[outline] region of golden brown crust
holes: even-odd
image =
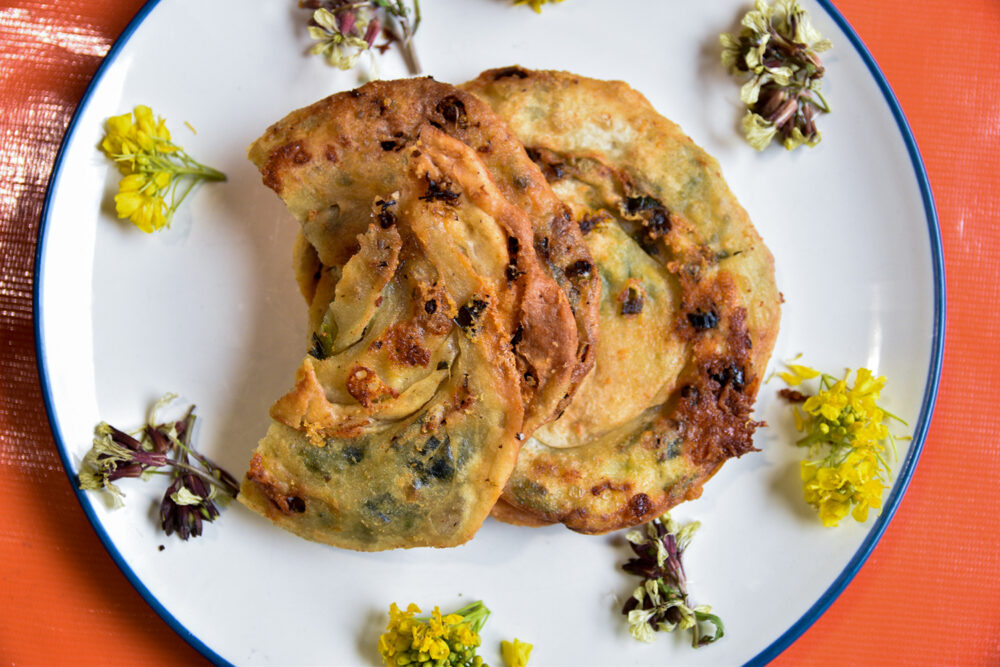
[[[363,551],[416,546],[454,546],[470,538],[493,506],[514,466],[527,403],[538,420],[548,416],[570,391],[579,360],[578,323],[569,301],[580,296],[561,289],[551,273],[551,258],[536,251],[537,224],[525,207],[509,201],[500,183],[515,178],[513,169],[533,171],[535,197],[565,211],[521,148],[522,162],[510,157],[501,125],[484,105],[452,88],[425,79],[376,84],[330,98],[287,117],[250,148],[267,184],[277,190],[301,223],[304,235],[322,265],[317,273],[302,245],[299,280],[313,297],[310,314],[313,338],[310,353],[297,371],[295,387],[272,406],[273,424],[255,452],[253,469],[244,482],[241,500],[282,527],[309,538]],[[475,149],[442,129],[450,123],[461,130],[478,127],[493,140],[491,156],[501,167],[491,173]],[[570,277],[573,286],[586,286],[592,277]],[[590,261],[581,242],[574,261]],[[441,122],[428,118],[430,107]]]
[[[543,521],[560,521],[578,532],[601,533],[649,520],[679,502],[699,496],[703,485],[727,458],[751,451],[755,423],[750,418],[753,401],[777,334],[780,298],[774,283],[773,259],[722,179],[717,163],[624,83],[597,81],[566,73],[507,68],[488,71],[462,87],[490,103],[528,149],[581,226],[604,285],[596,366],[561,419],[541,429],[524,445],[503,497],[515,510]],[[524,520],[503,508],[497,515]]]
[[[495,187],[525,224],[511,228],[517,245],[507,272],[512,282],[520,281],[528,269],[520,264],[535,262],[536,268],[557,284],[562,295],[547,289],[523,290],[518,356],[524,391],[531,396],[525,428],[528,432],[557,415],[592,366],[600,285],[596,275],[565,271],[589,260],[581,233],[517,140],[482,102],[456,88],[427,78],[371,83],[351,92],[337,94],[293,113],[267,130],[249,149],[249,157],[261,170],[264,183],[276,191],[303,225],[303,232],[325,267],[341,267],[354,252],[353,239],[384,212],[373,212],[372,189],[386,197],[404,185],[401,166],[409,158],[405,149],[432,138],[435,130],[473,149]],[[300,271],[300,285],[306,293],[312,281]],[[337,178],[323,177],[334,167]],[[357,155],[367,156],[363,161],[350,158]],[[567,316],[575,326],[566,328]],[[391,218],[393,209],[383,211]]]
[[[355,269],[371,258],[361,251],[345,264],[337,289],[378,304],[373,312],[349,302],[343,312],[369,319],[361,328],[351,319],[335,317],[340,330],[361,330],[361,338],[333,354],[320,348],[299,367],[295,388],[272,406],[273,425],[258,446],[242,488],[241,501],[283,527],[305,537],[352,549],[369,550],[418,546],[454,546],[472,537],[496,500],[514,464],[523,412],[514,361],[505,341],[511,337],[513,304],[503,286],[503,261],[481,268],[482,273],[453,266],[449,254],[426,230],[443,222],[434,206],[402,192],[397,224],[403,260],[377,299],[345,281],[353,279],[371,287],[370,272]],[[475,331],[437,323],[432,333],[417,324],[409,294],[437,293],[445,308],[456,296],[484,303],[475,318]],[[374,224],[366,234],[376,236],[381,233]],[[502,234],[494,249],[503,250]]]
[[[496,520],[513,525],[525,527],[539,527],[551,525],[556,522],[547,521],[534,514],[525,511],[511,505],[505,501],[501,497],[490,512],[490,516]]]

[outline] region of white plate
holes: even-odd
[[[893,95],[859,40],[828,3],[807,3],[818,29],[833,40],[825,88],[835,113],[820,120],[824,141],[814,150],[753,152],[738,135],[738,86],[720,67],[717,34],[734,28],[746,2],[679,3],[570,0],[537,14],[502,0],[426,0],[417,44],[426,71],[443,81],[462,82],[486,68],[514,63],[628,81],[721,161],[725,175],[776,256],[779,285],[787,299],[775,360],[805,353],[807,362],[833,371],[863,365],[889,377],[887,407],[912,424],[914,440],[901,446],[895,480],[882,516],[825,530],[802,500],[788,409],[775,401],[776,383],[763,386],[757,411],[772,425],[757,435],[761,452],[730,463],[707,485],[703,499],[678,507],[675,516],[704,522],[686,558],[693,602],[712,604],[727,625],[725,640],[695,652],[681,634],[644,645],[629,638],[619,607],[636,582],[618,569],[629,554],[620,536],[587,537],[556,527],[526,530],[491,521],[463,548],[364,554],[313,544],[284,533],[237,505],[188,544],[161,535],[153,517],[163,486],[125,482],[127,508],[110,512],[97,494],[81,494],[82,505],[117,563],[146,599],[185,638],[212,660],[244,664],[374,664],[376,639],[391,601],[452,608],[481,597],[492,609],[482,654],[497,666],[499,639],[517,637],[534,643],[533,665],[732,663],[772,658],[814,621],[850,580],[881,535],[912,473],[933,407],[943,341],[944,288],[939,233],[926,179],[913,141]],[[293,0],[166,0],[147,4],[103,64],[73,121],[52,180],[39,247],[36,300],[40,365],[53,430],[71,477],[87,449],[96,421],[137,426],[151,401],[170,390],[197,404],[202,420],[197,446],[238,476],[268,423],[268,404],[288,387],[302,351],[305,312],[288,261],[296,226],[244,156],[245,146],[288,111],[358,83],[358,73],[342,73],[307,54],[306,15]],[[197,158],[228,173],[228,183],[202,187],[184,204],[170,231],[148,236],[114,219],[111,201],[118,177],[97,149],[105,117],[127,111],[144,103],[169,120],[175,139]],[[398,51],[379,59],[385,79],[406,74]]]

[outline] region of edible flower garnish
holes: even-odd
[[[393,41],[400,41],[410,74],[418,74],[421,70],[412,41],[421,20],[419,0],[413,0],[411,9],[404,0],[300,0],[300,7],[313,10],[309,26],[309,34],[316,42],[310,52],[325,57],[330,64],[344,71],[353,68],[361,54],[367,51],[372,57],[373,68],[377,68],[372,47],[384,53]],[[390,40],[377,47],[374,41],[384,32]]]
[[[512,643],[505,640],[501,641],[501,655],[507,667],[526,667],[528,663],[533,646],[532,644],[520,641],[519,639],[515,638]]]
[[[395,603],[390,604],[389,622],[384,633],[379,638],[378,649],[387,666],[418,664],[443,665],[458,667],[488,667],[475,652],[481,643],[479,633],[491,612],[480,600],[443,617],[437,606],[430,617],[416,617],[422,610],[411,602],[405,611],[401,611]]]
[[[748,108],[742,123],[745,138],[756,150],[763,150],[776,137],[789,151],[803,144],[814,146],[820,141],[821,135],[814,122],[816,113],[828,113],[831,109],[820,91],[824,68],[817,54],[832,47],[831,41],[822,38],[812,25],[808,15],[797,0],[777,0],[773,6],[765,0],[756,0],[754,9],[747,13],[741,22],[743,28],[738,35],[721,34],[720,39],[723,48],[722,63],[732,74],[751,77],[742,85],[741,98]]]
[[[811,396],[798,390],[783,389],[778,394],[795,404],[795,428],[804,435],[796,444],[809,448],[811,457],[800,464],[805,500],[816,509],[823,524],[828,527],[836,526],[849,513],[859,523],[867,520],[869,509],[880,509],[884,492],[891,477],[891,471],[885,459],[885,442],[889,440],[895,453],[895,438],[884,422],[891,419],[906,423],[878,405],[880,394],[886,383],[885,377],[874,377],[870,369],[860,368],[856,371],[853,386],[848,384],[850,370],[840,379],[801,364],[785,364],[789,371],[777,373],[790,387],[802,387],[804,383],[818,378],[818,391]]]
[[[201,535],[203,521],[211,522],[220,515],[216,501],[235,497],[239,490],[239,484],[230,474],[193,449],[191,439],[195,418],[193,404],[180,420],[156,423],[156,411],[175,397],[168,394],[155,404],[144,427],[131,434],[120,430],[102,421],[95,428],[92,447],[84,457],[79,474],[79,487],[86,490],[105,491],[111,495],[115,509],[124,505],[124,494],[114,482],[124,478],[139,478],[147,480],[154,474],[168,474],[173,478],[160,504],[160,521],[162,529],[169,535],[176,532],[182,540]]]
[[[643,579],[621,610],[628,618],[629,630],[633,637],[644,642],[654,642],[658,630],[670,632],[677,628],[692,631],[692,647],[696,648],[715,642],[724,636],[724,627],[720,618],[712,613],[709,605],[690,606],[682,556],[701,523],[693,522],[680,527],[668,513],[627,534],[626,538],[636,556],[622,566],[625,571]],[[711,633],[705,633],[705,623],[714,627]]]
[[[550,3],[561,2],[564,0],[514,0],[514,5],[529,5],[537,13],[541,13],[542,7],[545,4]]]
[[[118,165],[119,171],[124,175],[114,198],[118,218],[128,219],[143,231],[148,233],[169,226],[172,216],[195,185],[202,181],[224,181],[226,177],[222,172],[197,162],[180,147],[172,142],[170,133],[162,117],[155,117],[149,106],[137,105],[132,112],[108,118],[106,122],[106,133],[100,144],[101,150]]]

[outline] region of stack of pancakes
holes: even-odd
[[[703,484],[727,459],[753,450],[751,408],[778,329],[780,296],[775,285],[772,257],[721,177],[718,164],[626,84],[513,67],[488,71],[460,88],[428,79],[373,82],[294,112],[268,129],[251,147],[248,155],[302,226],[293,254],[296,275],[310,312],[305,356],[292,389],[271,407],[271,427],[253,454],[240,496],[242,503],[302,537],[358,550],[457,545],[471,538],[488,515],[525,526],[560,522],[579,532],[602,533],[650,520],[679,502],[699,496]]]

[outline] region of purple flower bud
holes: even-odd
[[[142,464],[136,463],[130,463],[115,467],[115,468],[107,473],[106,477],[107,481],[112,482],[122,478],[136,478],[141,476],[145,468]]]
[[[126,433],[119,430],[114,427],[109,425],[108,427],[111,433],[111,438],[113,442],[126,448],[135,451],[142,451],[142,443]]]
[[[761,89],[755,109],[758,114],[766,119],[778,110],[785,102],[788,98],[787,94],[780,88],[776,86],[766,86]]]
[[[794,115],[798,108],[799,102],[798,98],[794,98],[786,101],[775,111],[767,119],[775,124],[779,128],[783,127]]]
[[[149,452],[138,450],[132,456],[132,462],[139,463],[147,467],[158,467],[166,465],[167,461],[167,454],[163,453]]]
[[[221,514],[213,501],[209,499],[209,493],[206,483],[197,475],[190,473],[181,473],[169,486],[161,502],[160,513],[161,526],[167,535],[175,533],[183,540],[201,535],[204,521],[212,521]],[[173,497],[183,489],[201,499],[199,503],[188,505],[178,504]]]
[[[339,24],[340,32],[346,35],[350,35],[354,28],[356,19],[355,14],[351,11],[344,11],[339,16]]]
[[[145,432],[153,446],[153,452],[166,454],[165,453],[169,452],[173,445],[167,436],[158,429],[148,424],[145,428]]]
[[[364,38],[370,47],[373,45],[381,29],[381,24],[378,18],[376,17],[372,19],[367,28]]]
[[[200,536],[202,533],[202,521],[200,513],[193,507],[186,507],[186,516],[189,525],[188,530],[189,534],[194,537]]]
[[[175,480],[168,488],[161,502],[160,509],[160,518],[161,526],[166,534],[169,535],[173,533],[176,522],[176,515],[179,508],[173,501],[171,497],[179,480]]]

